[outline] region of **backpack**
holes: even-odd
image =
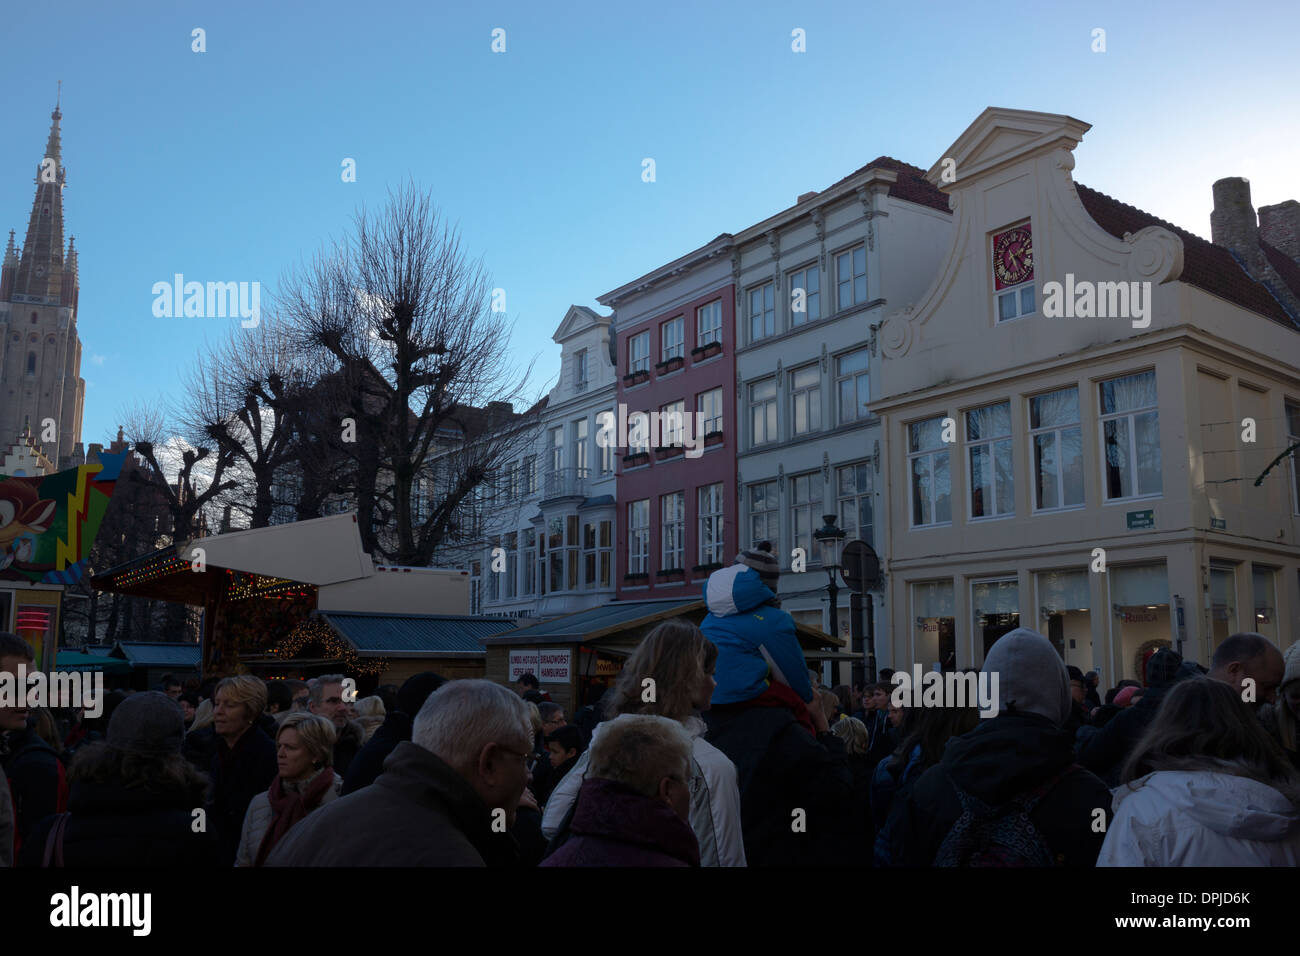
[[[937,867],[1048,867],[1059,865],[1042,832],[1029,819],[1040,801],[1069,773],[1076,769],[1078,765],[1071,765],[1036,787],[1015,796],[1001,805],[991,806],[961,789],[949,778],[962,807],[962,813],[939,847],[933,865]]]

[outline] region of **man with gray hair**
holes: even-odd
[[[1228,684],[1241,694],[1243,700],[1256,706],[1273,702],[1284,675],[1285,665],[1281,651],[1265,636],[1256,632],[1243,632],[1233,634],[1223,640],[1214,653],[1208,677]]]
[[[331,673],[308,681],[309,695],[308,710],[315,715],[322,716],[332,721],[335,727],[337,736],[333,754],[333,768],[341,775],[345,775],[352,761],[365,743],[365,731],[359,722],[351,719],[348,714],[350,701],[344,699],[344,675]]]
[[[291,829],[267,859],[268,866],[511,866],[517,861],[518,847],[509,830],[529,778],[527,766],[532,736],[526,704],[510,690],[486,680],[459,680],[446,683],[429,697],[414,720],[411,740],[396,745],[375,782],[316,811]]]
[[[587,778],[578,793],[570,826],[571,837],[540,865],[550,867],[616,866],[661,867],[700,866],[698,842],[689,823],[690,793],[689,787],[692,741],[679,722],[660,716],[625,714],[605,723],[593,743]]]

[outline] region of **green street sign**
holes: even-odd
[[[1212,517],[1210,521],[1212,530],[1226,530],[1226,519]]]
[[[1130,530],[1153,529],[1155,525],[1154,512],[1151,508],[1143,511],[1127,512],[1126,516],[1127,520],[1127,528]]]

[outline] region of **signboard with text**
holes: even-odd
[[[508,651],[508,663],[509,681],[514,682],[525,673],[533,673],[541,683],[568,683],[571,679],[571,653],[570,649],[556,650],[530,649]]]

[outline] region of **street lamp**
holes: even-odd
[[[833,514],[823,515],[824,526],[812,534],[821,548],[822,563],[828,575],[828,590],[830,598],[830,620],[831,632],[838,642],[839,636],[838,628],[837,597],[839,587],[836,581],[836,572],[840,570],[841,554],[846,532],[836,526],[837,516]]]

